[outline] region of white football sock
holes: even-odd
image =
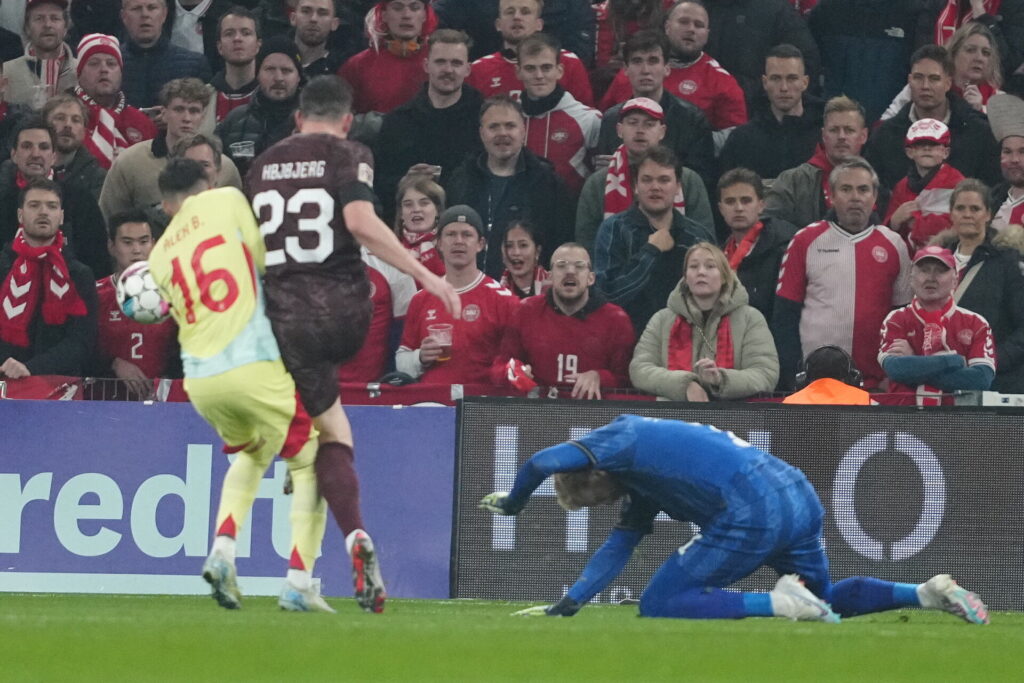
[[[211,553],[218,552],[230,562],[234,564],[236,557],[236,540],[229,536],[221,535],[215,537]]]
[[[286,581],[298,590],[303,591],[308,590],[311,586],[312,581],[311,572],[303,570],[289,568],[287,572]]]

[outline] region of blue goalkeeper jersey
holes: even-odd
[[[544,478],[554,473],[594,468],[609,472],[630,491],[630,501],[624,508],[621,526],[647,531],[653,516],[660,510],[679,521],[692,521],[702,527],[727,510],[734,510],[762,498],[765,494],[803,480],[804,476],[798,469],[756,448],[729,432],[724,432],[714,427],[680,421],[622,415],[606,426],[597,429],[580,439],[539,451],[521,468],[510,496],[510,507],[520,509]]]

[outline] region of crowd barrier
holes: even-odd
[[[536,450],[580,435],[625,412],[706,422],[728,430],[804,469],[828,510],[825,536],[835,579],[863,573],[895,580],[917,581],[948,571],[999,609],[1024,609],[1022,522],[1018,510],[1024,487],[1019,445],[1024,439],[1021,410],[1001,408],[850,408],[794,406],[561,401],[468,397],[458,408],[351,406],[365,517],[381,550],[385,578],[393,596],[427,598],[467,597],[542,601],[558,599],[602,541],[617,517],[615,507],[568,513],[557,507],[548,483],[518,518],[493,517],[475,507],[486,492],[509,489],[517,467]],[[0,591],[198,594],[208,589],[197,575],[209,545],[219,485],[229,461],[214,433],[187,404],[92,401],[0,401],[0,419],[6,427],[0,455]],[[277,461],[266,476],[239,547],[240,582],[246,594],[276,594],[288,557],[288,497],[282,493],[285,465]],[[598,599],[605,602],[637,597],[652,571],[695,531],[690,525],[661,519],[625,571]],[[317,571],[327,595],[349,595],[349,572],[340,535],[331,523]],[[770,576],[760,573],[741,585],[761,589],[770,587]]]

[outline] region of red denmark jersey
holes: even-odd
[[[927,185],[918,195],[910,189],[906,176],[894,186],[883,223],[889,225],[896,210],[905,203],[917,199],[920,208],[900,232],[910,243],[914,251],[926,245],[933,236],[950,227],[949,204],[953,189],[964,177],[959,171],[947,164],[942,164],[939,170]]]
[[[849,233],[829,221],[819,221],[800,230],[789,244],[780,267],[777,295],[803,305],[800,323],[800,338],[803,357],[823,345],[836,345],[849,352],[871,388],[885,376],[877,360],[879,333],[883,321],[893,307],[905,304],[911,299],[909,284],[910,257],[905,243],[899,235],[885,226],[871,226],[856,234]]]
[[[414,54],[404,57],[393,54],[386,49],[378,51],[369,48],[348,59],[337,73],[353,87],[353,113],[364,113],[372,111],[387,113],[413,98],[427,78],[424,67],[427,51],[424,47]]]
[[[693,64],[682,67],[672,67],[663,85],[665,91],[698,107],[704,112],[714,130],[720,130],[741,125],[747,122],[748,118],[744,94],[734,77],[705,52]],[[624,71],[620,69],[602,99],[600,109],[604,111],[617,104],[633,97],[632,87]]]
[[[629,317],[621,307],[611,303],[588,305],[574,315],[568,316],[555,309],[550,293],[526,298],[515,311],[503,338],[499,354],[492,367],[492,381],[499,385],[507,384],[506,363],[512,357],[532,366],[533,378],[542,386],[566,386],[572,384],[576,375],[593,370],[598,371],[602,388],[623,388],[629,386],[628,371],[635,341],[634,329]]]
[[[394,324],[404,319],[411,299],[416,290],[415,280],[364,250],[363,257],[366,267],[366,274],[371,286],[371,300],[373,304],[373,313],[364,343],[356,355],[339,367],[339,382],[369,383],[377,381],[384,373],[391,350],[390,343],[391,331]]]
[[[466,83],[478,90],[485,98],[499,94],[507,94],[519,100],[524,86],[516,74],[516,62],[503,56],[501,52],[497,52],[472,62],[472,69]],[[582,104],[593,107],[594,101],[593,94],[587,70],[577,55],[562,49],[560,55],[564,72],[559,84]]]
[[[597,145],[600,132],[601,115],[598,111],[579,102],[567,91],[556,106],[546,113],[538,116],[528,116],[526,120],[527,133],[526,144],[532,152],[551,161],[555,171],[566,183],[574,194],[578,195],[586,178],[590,173],[589,154]]]
[[[403,331],[400,348],[404,350],[418,349],[423,339],[429,335],[428,326],[438,323],[449,323],[453,325],[451,358],[447,361],[437,362],[426,369],[421,382],[437,384],[489,384],[489,372],[505,330],[520,300],[490,277],[480,272],[479,277],[470,285],[458,291],[462,302],[462,318],[456,321],[445,309],[441,301],[425,290],[421,290],[412,298]]]
[[[131,362],[139,367],[147,377],[156,378],[164,375],[173,358],[176,348],[177,328],[172,318],[156,325],[138,323],[125,316],[117,303],[113,275],[97,281],[98,313],[98,356],[107,366],[116,358]]]
[[[925,356],[945,352],[953,352],[965,358],[968,366],[983,365],[990,367],[995,373],[996,365],[994,341],[989,324],[981,315],[954,305],[944,313],[940,323],[926,323],[910,305],[892,311],[885,319],[881,332],[881,342],[878,357],[880,365],[889,354],[888,347],[897,340],[902,338],[909,343],[915,355]],[[891,390],[895,392],[903,391],[914,392],[918,389],[894,383]]]

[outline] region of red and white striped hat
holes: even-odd
[[[118,39],[110,35],[94,33],[84,36],[79,43],[77,51],[78,59],[77,72],[80,76],[82,69],[91,56],[95,54],[104,53],[114,57],[123,69],[123,60]]]
[[[950,145],[950,134],[948,126],[941,121],[929,118],[925,118],[914,122],[909,128],[905,138],[905,147],[924,142],[948,146]]]

